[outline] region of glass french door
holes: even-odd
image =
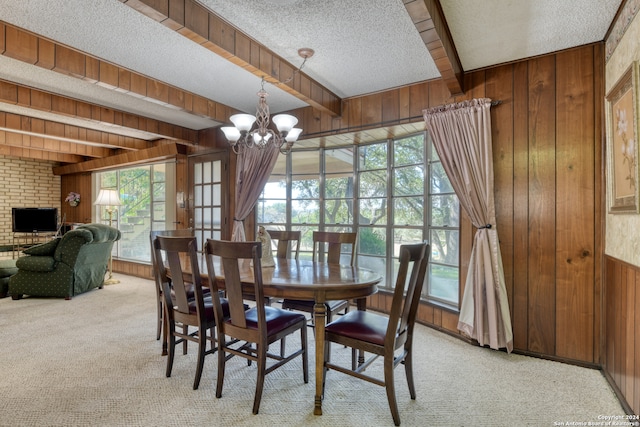
[[[198,243],[199,251],[203,249],[204,242],[209,238],[216,239],[228,239],[228,197],[227,173],[228,155],[224,152],[199,156],[189,157],[190,184],[189,205],[189,227],[193,229]]]

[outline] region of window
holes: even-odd
[[[300,259],[311,259],[311,235],[313,230],[338,231],[357,231],[359,235],[357,265],[377,271],[385,278],[380,287],[391,289],[395,283],[400,245],[428,240],[432,245],[427,282],[422,294],[424,299],[457,309],[459,296],[459,206],[458,201],[427,134],[420,134],[358,146],[307,151],[294,151],[288,156],[279,156],[276,166],[257,204],[256,223],[267,228],[300,230],[302,234]]]
[[[117,189],[123,206],[113,207],[112,218],[112,226],[119,229],[123,236],[114,246],[114,256],[123,259],[138,261],[150,262],[150,254],[149,233],[153,230],[173,229],[175,218],[175,203],[171,203],[175,198],[175,165],[170,162],[122,169],[94,174],[94,182],[95,194],[101,189]],[[109,214],[106,207],[96,207],[95,215],[96,222],[109,223]]]

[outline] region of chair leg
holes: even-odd
[[[286,342],[286,337],[283,337],[280,341],[280,356],[283,357],[285,356]]]
[[[404,360],[405,369],[405,373],[410,393],[410,398],[415,401],[416,398],[415,388],[413,379],[412,358],[412,354],[411,349],[409,349]]]
[[[166,377],[170,377],[171,375],[172,367],[174,359],[176,343],[175,340],[175,336],[173,333],[169,333],[168,342],[168,352],[166,372]]]
[[[215,326],[211,328],[210,329],[209,339],[210,343],[210,350],[213,354],[217,349],[216,330]]]
[[[197,367],[194,382],[193,389],[196,390],[198,389],[203,369],[204,361],[206,352],[207,338],[206,329],[200,328],[198,332],[198,356]]]
[[[187,353],[188,345],[188,341],[189,340],[185,339],[183,341],[183,355],[186,355]],[[183,327],[183,333],[185,336],[188,335],[188,327],[189,326],[185,325]]]
[[[308,357],[307,340],[307,336],[306,325],[301,328],[301,344],[303,351],[302,355],[303,361],[302,359],[303,365],[303,374],[304,384],[308,383]]]
[[[384,369],[385,387],[390,408],[393,420],[395,425],[398,426],[400,425],[400,418],[396,400],[395,392],[394,379],[394,374],[393,357],[385,357],[384,365]]]
[[[166,356],[168,353],[168,323],[166,313],[164,313],[162,321],[162,352],[162,356]]]
[[[220,334],[218,341],[218,369],[216,391],[216,398],[220,398],[222,395],[223,384],[224,380],[225,364],[225,353],[226,355],[225,346],[225,336]]]
[[[324,398],[326,381],[327,372],[328,372],[327,364],[330,363],[330,342],[327,340],[325,340],[324,345],[324,357],[325,365],[323,366],[322,385],[322,393],[321,397]]]
[[[357,350],[354,348],[352,348],[352,370],[355,371],[357,367]]]
[[[160,340],[162,328],[163,316],[163,311],[162,302],[159,298],[157,301],[157,333],[156,340]]]
[[[257,358],[258,356],[257,365],[258,365],[257,374],[256,388],[253,409],[253,414],[258,414],[261,400],[262,393],[264,386],[265,373],[266,365],[266,350],[265,346],[261,344],[257,344]]]

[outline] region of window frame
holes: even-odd
[[[428,274],[421,299],[458,312],[460,301],[460,266],[459,255],[460,245],[459,202],[457,211],[458,222],[457,226],[432,226],[432,198],[446,195],[455,195],[454,191],[443,193],[431,193],[432,168],[441,161],[433,155],[435,150],[427,131],[394,138],[387,139],[354,146],[296,150],[292,151],[293,156],[282,156],[279,161],[285,161],[285,176],[286,192],[285,210],[286,224],[261,222],[256,208],[256,226],[261,226],[283,229],[299,230],[311,236],[311,230],[333,231],[337,229],[344,231],[358,231],[361,238],[364,230],[378,230],[384,227],[385,241],[385,255],[363,253],[359,245],[356,260],[356,265],[367,259],[382,258],[384,263],[384,280],[378,287],[383,291],[392,291],[395,284],[398,260],[394,250],[394,237],[399,230],[421,233],[421,239],[429,241],[432,230],[457,231],[458,262],[454,265],[430,260],[429,273],[433,267],[443,266],[455,269],[457,277],[456,288],[457,300],[453,301],[431,294],[431,275]],[[293,184],[296,177],[310,173],[292,174],[292,167],[294,153],[310,153],[317,153],[319,163],[318,184],[319,191],[317,202],[319,204],[318,223],[291,222],[294,215],[292,204]],[[327,171],[327,153],[342,148],[350,148],[353,160],[352,164],[353,190],[350,198],[328,197],[326,191],[327,179],[333,174]],[[423,175],[422,194],[400,195],[394,192],[397,170],[420,167]],[[395,224],[395,201],[412,197],[424,200],[422,208],[422,224]],[[421,136],[424,142],[421,162],[396,164],[395,155],[396,144],[404,140]],[[370,224],[360,223],[361,200],[383,199],[386,204],[386,221],[382,224]],[[383,195],[361,197],[361,185],[362,174],[373,171],[384,171],[386,175],[386,190]],[[337,200],[352,204],[351,222],[334,224],[326,222],[326,205]],[[360,166],[361,150],[366,150],[377,144],[386,146],[386,163],[369,168]],[[300,259],[311,259],[311,246],[302,242]],[[262,191],[257,204],[270,200]],[[282,179],[282,171],[280,167],[277,176]]]
[[[94,190],[94,194],[98,194],[101,189],[114,189],[121,193],[121,175],[123,171],[134,169],[147,169],[149,176],[148,196],[149,200],[149,216],[148,225],[149,231],[174,229],[176,217],[176,190],[175,186],[176,178],[175,162],[167,161],[126,167],[105,171],[96,172],[92,174],[92,186]],[[146,239],[141,239],[145,243],[140,243],[140,253],[144,255],[140,257],[132,257],[123,255],[123,239],[116,241],[112,251],[113,257],[122,260],[137,262],[151,262],[150,246],[148,242],[148,233],[145,229]],[[162,199],[162,195],[153,191],[159,183],[164,183],[164,220],[159,220],[154,208]],[[106,211],[102,206],[93,206],[92,221],[105,224],[109,223],[108,215],[104,216]],[[112,226],[124,233],[121,207],[113,211]],[[156,168],[161,165],[164,169],[164,180],[156,180]],[[108,182],[106,186],[102,181],[103,176],[115,173],[115,182]],[[125,205],[126,200],[122,200]]]

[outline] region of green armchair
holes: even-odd
[[[40,297],[61,297],[69,300],[74,296],[97,287],[102,289],[111,252],[114,242],[120,239],[121,235],[119,230],[103,224],[87,224],[65,233],[62,237],[56,238],[46,243],[34,246],[24,251],[28,256],[20,257],[15,264],[19,271],[9,279],[9,293],[13,299],[20,299],[24,295]]]

